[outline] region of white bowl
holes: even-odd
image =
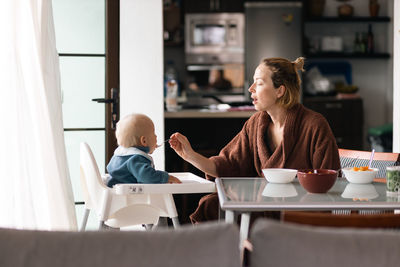
[[[374,185],[372,184],[360,184],[348,183],[346,187],[341,195],[344,198],[348,198],[352,199],[356,198],[357,199],[373,199],[378,197],[379,195]]]
[[[352,166],[347,168],[343,168],[342,171],[343,172],[345,177],[350,183],[363,184],[367,183],[371,183],[376,176],[378,169],[376,168],[370,168],[369,170],[365,171],[356,171],[352,170]]]
[[[268,182],[273,183],[289,183],[293,181],[296,176],[298,170],[294,169],[276,168],[269,168],[267,169],[262,169],[264,176],[267,180]]]
[[[293,197],[298,195],[298,194],[293,184],[289,183],[284,184],[272,183],[267,183],[262,193],[263,196],[272,197]]]

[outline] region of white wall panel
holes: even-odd
[[[120,0],[120,103],[121,117],[133,112],[147,114],[154,122],[159,143],[164,139],[164,119],[163,96],[163,45],[162,32],[163,28],[162,13],[162,0]],[[157,169],[164,169],[164,148],[162,147],[155,151],[152,155]]]

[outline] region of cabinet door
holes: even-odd
[[[244,1],[242,0],[216,0],[217,2],[217,9],[222,12],[244,12]]]
[[[363,114],[362,99],[353,99],[343,100],[333,99],[323,100],[319,99],[305,98],[304,101],[305,106],[321,114],[326,118],[336,139],[337,144],[339,148],[356,149],[362,150],[363,146]]]
[[[214,9],[214,1],[216,0],[200,0],[202,1],[196,0],[185,0],[184,3],[185,14],[186,13],[203,13],[212,12]]]
[[[219,12],[243,12],[244,10],[244,0],[185,0],[184,4],[186,13],[198,13]]]

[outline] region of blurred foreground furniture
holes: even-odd
[[[81,186],[82,186],[85,203],[85,212],[81,230],[85,229],[88,216],[90,211],[94,211],[98,217],[100,230],[106,225],[113,228],[125,228],[130,226],[143,224],[150,225],[157,225],[160,217],[170,217],[176,229],[179,225],[178,215],[172,194],[195,193],[210,193],[215,191],[215,184],[190,173],[170,173],[182,180],[182,184],[118,184],[111,188],[107,187],[103,181],[93,154],[88,144],[81,142],[80,152]]]
[[[270,266],[277,267],[285,267],[289,266],[304,267],[322,266],[326,267],[349,266],[361,266],[365,267],[386,266],[398,266],[400,261],[400,232],[388,230],[366,229],[336,228],[316,227],[286,223],[281,223],[265,219],[259,219],[255,224],[251,232],[250,241],[252,245],[252,252],[250,252],[250,267],[266,267]]]
[[[236,226],[223,223],[209,223],[196,226],[184,226],[176,230],[164,228],[153,231],[102,231],[68,232],[32,231],[26,230],[0,229],[0,266],[5,267],[97,267],[131,267],[135,266],[142,267],[200,267],[204,266],[233,267],[239,267],[240,263],[238,243],[239,239],[239,233]]]

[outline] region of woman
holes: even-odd
[[[262,168],[287,168],[300,169],[313,168],[340,169],[340,164],[337,144],[327,121],[322,115],[306,108],[299,103],[301,82],[298,71],[303,71],[304,58],[300,57],[293,62],[280,58],[268,58],[261,61],[254,74],[254,82],[249,89],[255,108],[258,112],[251,116],[242,129],[220,152],[218,156],[207,158],[195,152],[186,137],[179,133],[175,133],[171,136],[170,145],[178,155],[202,171],[206,173],[208,179],[215,177],[263,177]],[[218,220],[218,201],[217,194],[215,193],[202,198],[197,209],[190,217],[193,223],[209,220]]]

